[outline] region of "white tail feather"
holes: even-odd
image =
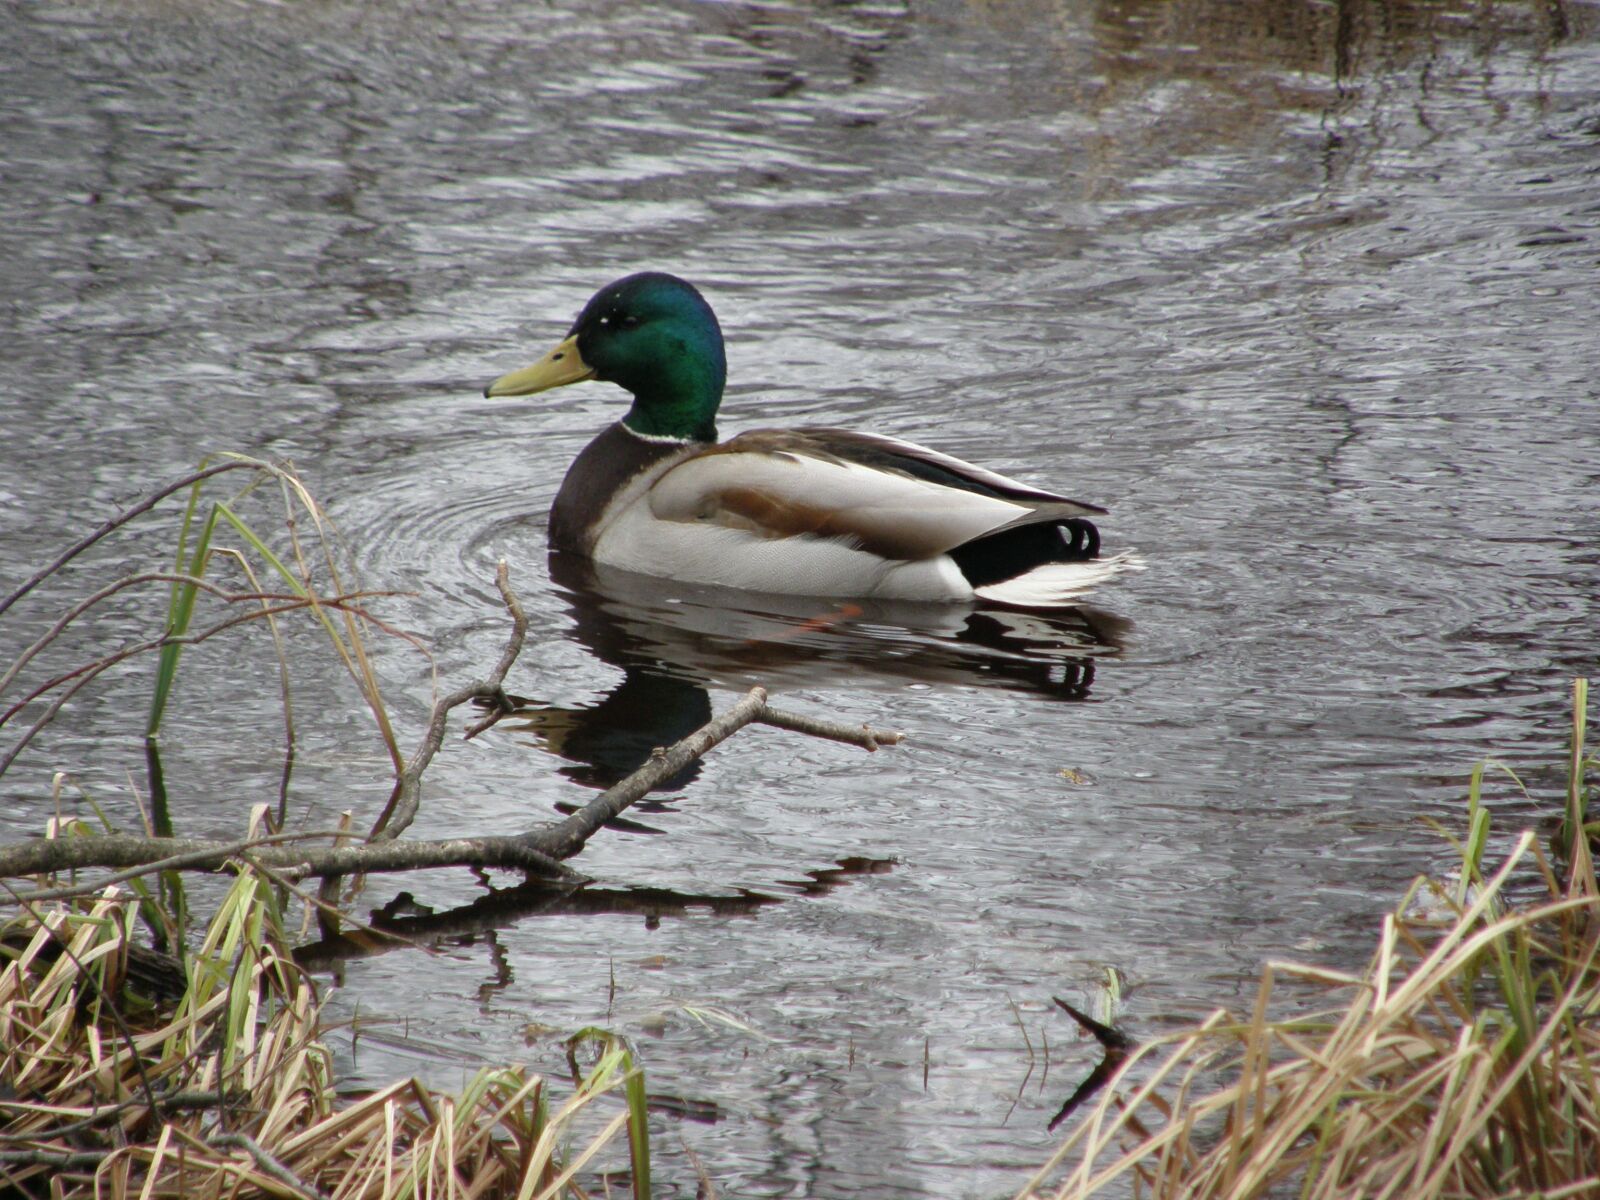
[[[975,588],[975,595],[982,600],[1022,607],[1053,607],[1071,603],[1122,574],[1145,569],[1145,561],[1133,551],[1124,551],[1111,557],[1079,562],[1051,562],[1008,580]]]

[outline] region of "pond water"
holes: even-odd
[[[1470,766],[1491,755],[1521,771],[1532,795],[1495,785],[1504,828],[1554,812],[1569,679],[1600,668],[1600,287],[1600,8],[1584,3],[1145,2],[505,4],[492,1],[20,3],[0,8],[0,270],[7,335],[0,342],[0,589],[7,590],[110,512],[223,449],[290,458],[336,520],[384,617],[425,645],[379,637],[375,664],[408,747],[434,693],[487,673],[508,633],[492,579],[502,556],[531,619],[528,644],[507,685],[532,701],[528,718],[446,748],[430,772],[415,836],[516,832],[763,681],[786,708],[906,731],[905,745],[873,754],[763,728],[742,732],[582,855],[593,894],[554,910],[456,873],[370,881],[360,911],[406,892],[436,913],[477,902],[483,919],[421,951],[346,962],[331,1003],[372,1023],[341,1059],[354,1087],[413,1072],[450,1086],[483,1061],[561,1070],[563,1036],[598,1023],[636,1040],[654,1093],[684,1102],[655,1129],[662,1195],[693,1195],[697,1160],[724,1196],[991,1196],[1014,1190],[1056,1141],[1044,1125],[1096,1057],[1049,998],[1110,1012],[1135,1036],[1249,997],[1260,962],[1287,955],[1354,967],[1411,876],[1449,861],[1427,819],[1457,822]],[[800,630],[806,607],[631,580],[576,581],[546,565],[543,516],[570,457],[619,410],[619,392],[598,383],[521,401],[483,401],[482,384],[548,348],[596,286],[635,269],[671,269],[701,284],[730,335],[725,434],[760,424],[854,425],[916,440],[1108,507],[1106,547],[1136,547],[1149,563],[1071,618],[878,608]],[[237,835],[250,804],[277,800],[282,736],[276,668],[265,639],[250,633],[187,660],[163,740],[175,822],[184,833]],[[25,836],[87,792],[118,824],[137,826],[148,666],[87,689],[1,779],[0,835]],[[292,819],[314,828],[382,805],[390,769],[355,689],[309,635],[298,638]],[[171,555],[173,514],[137,525],[4,617],[6,661],[94,581]],[[149,636],[153,603],[120,596],[63,656]]]

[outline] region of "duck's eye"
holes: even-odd
[[[631,314],[621,318],[619,323],[621,327],[628,328],[636,327],[639,323],[639,319]]]

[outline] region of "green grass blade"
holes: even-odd
[[[347,610],[344,614],[348,641],[341,634],[329,610],[316,600],[315,593],[262,540],[254,531],[225,504],[219,504],[220,513],[297,596],[311,601],[312,613],[322,626],[347,669],[362,691],[397,770],[402,767],[402,757],[375,677],[371,669],[354,619]]]
[[[624,1084],[624,1095],[629,1114],[628,1131],[634,1200],[650,1200],[652,1193],[650,1165],[647,1094],[643,1071],[633,1064],[631,1054],[627,1054],[624,1065],[628,1072]]]
[[[310,594],[300,578],[266,544],[226,503],[218,502],[214,508],[214,512],[228,522],[247,543],[272,569],[295,595],[304,598]]]
[[[157,736],[173,687],[183,646],[170,643],[162,648],[158,664],[156,684],[146,731],[147,739]],[[198,482],[181,530],[177,571],[198,578],[203,577],[218,514],[218,506],[213,505],[195,542],[186,570],[183,558],[189,535],[193,508],[198,498]],[[198,590],[193,584],[174,584],[166,625],[166,635],[180,638],[186,633],[191,619]]]

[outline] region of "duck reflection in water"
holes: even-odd
[[[759,684],[777,696],[789,689],[824,687],[892,687],[920,684],[1002,687],[1070,703],[1088,698],[1098,662],[1119,653],[1132,622],[1089,606],[1045,612],[864,600],[837,603],[680,583],[608,568],[573,555],[555,553],[550,558],[551,573],[573,614],[573,636],[599,659],[623,670],[623,680],[596,704],[566,708],[518,699],[518,709],[502,727],[531,733],[547,750],[573,763],[562,772],[589,787],[609,787],[644,762],[654,748],[671,744],[703,725],[712,714],[709,686],[743,690]],[[696,761],[656,792],[678,791],[700,772]]]

